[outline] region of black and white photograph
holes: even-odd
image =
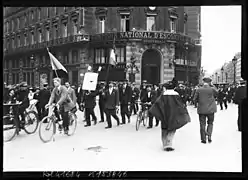
[[[65,171],[114,172],[149,171],[174,172],[178,171],[189,172],[242,172],[242,129],[244,102],[247,97],[247,81],[241,74],[242,60],[242,9],[241,5],[231,5],[227,6],[150,6],[94,7],[90,6],[80,7],[7,7],[3,7],[3,132],[3,172],[24,171]]]

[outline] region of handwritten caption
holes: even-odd
[[[97,178],[107,177],[114,178],[122,178],[127,177],[127,172],[123,171],[93,171],[95,172],[90,172],[88,176],[90,177]]]
[[[61,172],[57,171],[52,171],[48,172],[50,171],[47,171],[43,172],[43,177],[50,178],[80,178],[80,174],[79,172],[69,171],[65,171]]]

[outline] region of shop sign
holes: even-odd
[[[135,39],[138,40],[151,40],[157,42],[155,43],[160,43],[168,41],[179,42],[187,42],[191,44],[195,44],[195,41],[191,38],[187,36],[180,34],[176,33],[162,32],[157,32],[139,31],[131,31],[127,32],[123,32],[111,33],[106,33],[94,35],[92,35],[91,40],[94,41],[104,41],[113,40],[115,36],[116,40],[122,40],[126,39],[131,40]]]

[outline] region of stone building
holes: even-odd
[[[4,20],[4,80],[10,84],[17,83],[24,80],[31,85],[38,85],[42,79],[46,78],[50,84],[52,79],[52,74],[49,57],[46,48],[48,47],[51,53],[57,57],[69,72],[69,80],[72,84],[76,84],[82,81],[83,74],[86,70],[88,65],[92,65],[95,70],[101,65],[102,70],[99,74],[99,80],[105,80],[109,61],[110,50],[115,46],[116,50],[117,66],[110,68],[109,79],[120,81],[126,78],[139,84],[142,80],[146,80],[150,83],[158,83],[170,80],[174,77],[180,81],[187,81],[191,83],[197,83],[200,67],[201,46],[196,46],[196,40],[187,35],[187,16],[184,7],[85,7],[20,7],[5,9]],[[129,66],[133,58],[137,67],[134,69]],[[79,32],[85,36],[79,36]]]

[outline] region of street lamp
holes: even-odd
[[[227,84],[228,75],[227,71],[225,74],[226,74],[226,82]]]
[[[135,74],[140,72],[139,71],[139,70],[135,63],[136,63],[136,59],[133,55],[132,57],[131,55],[130,64],[127,65],[125,70],[127,73],[127,71],[131,72],[129,74],[129,80],[131,83],[135,82]]]
[[[224,68],[223,65],[221,69],[222,77],[222,84],[223,82],[223,78]]]
[[[236,82],[236,67],[237,59],[235,55],[234,58],[233,57],[232,62],[234,66],[234,85]]]
[[[187,52],[188,54],[188,43],[187,41],[184,45],[186,46],[184,46],[185,48],[185,62],[187,59],[186,70],[186,80],[188,84],[189,79],[189,75],[188,68],[189,64],[188,63],[188,59],[187,54],[188,56]]]

